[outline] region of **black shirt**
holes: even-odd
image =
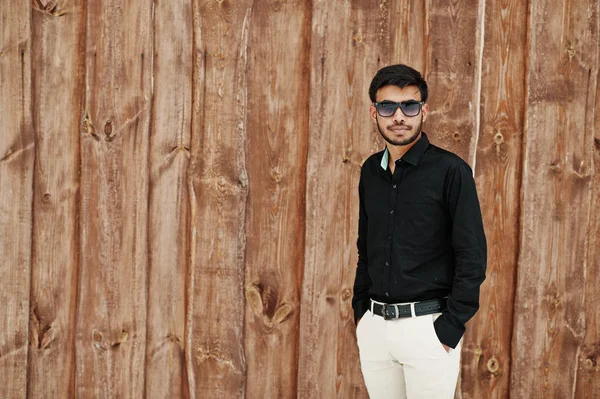
[[[485,280],[486,257],[486,242],[479,203],[472,171],[468,164],[455,154],[432,145],[424,132],[421,138],[396,162],[393,176],[387,164],[382,165],[382,159],[387,151],[381,151],[369,157],[362,166],[359,186],[360,208],[358,242],[358,262],[352,304],[356,320],[370,308],[370,298],[385,303],[412,302],[447,297],[447,308],[435,322],[435,330],[441,342],[454,349],[465,332],[465,323],[478,311],[480,285]]]

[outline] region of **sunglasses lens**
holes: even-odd
[[[421,104],[418,102],[414,102],[410,101],[412,102],[404,102],[400,104],[400,107],[402,111],[405,115],[410,117],[415,116],[419,114],[421,108]]]
[[[377,110],[380,116],[385,117],[393,116],[397,109],[397,103],[381,103],[377,105]]]

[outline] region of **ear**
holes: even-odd
[[[422,107],[422,110],[423,118],[422,120],[424,123],[427,118],[429,110],[428,104],[426,102]]]
[[[371,119],[375,122],[377,122],[377,112],[375,106],[371,104],[370,107],[370,113]]]

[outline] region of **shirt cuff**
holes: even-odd
[[[447,321],[443,314],[435,320],[434,325],[435,331],[441,343],[446,345],[453,349],[457,346],[465,332],[465,328],[458,328]]]
[[[354,318],[355,324],[366,312],[366,311],[370,309],[370,301],[368,298],[367,300],[363,300],[359,302],[356,302],[354,308]]]

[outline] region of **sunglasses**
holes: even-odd
[[[385,101],[383,102],[377,102],[373,103],[376,108],[378,114],[382,117],[388,117],[393,116],[396,112],[399,107],[403,114],[408,117],[413,117],[418,115],[421,111],[422,105],[426,102],[422,101],[408,100],[410,101],[398,102]]]

